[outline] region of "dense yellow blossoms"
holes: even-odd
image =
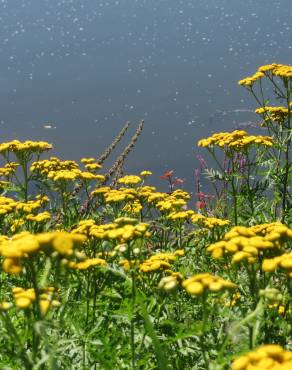
[[[104,259],[98,258],[90,258],[80,262],[69,261],[68,264],[69,267],[78,270],[86,270],[91,267],[98,266],[106,266],[107,264],[107,263]]]
[[[18,156],[20,156],[25,153],[41,153],[47,150],[52,149],[52,145],[46,142],[42,141],[27,141],[21,142],[18,140],[14,140],[12,141],[0,144],[0,152],[1,154],[5,154],[9,152],[11,152]]]
[[[68,181],[72,180],[79,179],[87,181],[94,180],[105,181],[105,176],[101,175],[94,174],[90,172],[82,172],[81,170],[77,169],[73,169],[71,170],[66,170],[50,171],[47,175],[48,178],[54,181]]]
[[[240,85],[248,87],[253,85],[255,82],[259,80],[265,76],[263,72],[259,71],[257,72],[251,76],[241,80],[237,83]]]
[[[203,147],[212,147],[215,145],[221,148],[227,147],[234,149],[238,151],[251,145],[261,145],[269,147],[273,145],[273,141],[272,137],[267,136],[255,135],[248,135],[246,131],[242,130],[236,130],[232,132],[223,132],[214,134],[210,137],[202,139],[198,142],[198,146]]]
[[[292,252],[288,253],[285,253],[280,256],[275,257],[270,259],[265,259],[263,262],[262,266],[262,270],[266,272],[270,272],[274,271],[278,268],[282,268],[288,275],[288,276],[292,278]]]
[[[150,171],[145,170],[141,172],[140,171],[140,176],[145,177],[151,176],[152,174],[152,172]]]
[[[98,225],[92,220],[87,220],[81,221],[78,225],[73,231],[73,233],[82,234],[86,235],[93,238],[100,240],[114,240],[120,243],[124,243],[136,238],[149,237],[150,233],[148,232],[149,224],[140,222],[136,219],[127,217],[122,217],[114,220],[114,222],[106,224]]]
[[[42,222],[47,221],[51,219],[51,216],[49,212],[45,211],[45,212],[40,213],[36,215],[30,214],[29,213],[26,217],[25,216],[26,220],[36,222]]]
[[[146,272],[153,272],[161,270],[169,269],[171,267],[171,263],[175,262],[178,256],[183,256],[184,254],[184,250],[178,250],[174,253],[159,253],[150,257],[150,258],[146,260],[140,264],[140,271],[145,273]]]
[[[207,217],[200,214],[194,214],[191,219],[193,223],[197,223],[201,224],[205,227],[209,229],[213,229],[215,227],[221,227],[228,226],[230,223],[230,221],[213,217]]]
[[[185,290],[191,295],[200,295],[206,292],[218,292],[225,289],[236,289],[237,285],[220,277],[210,275],[209,273],[202,273],[191,277],[183,281],[182,285]]]
[[[232,262],[236,263],[246,259],[250,263],[255,263],[257,260],[257,256],[267,249],[276,249],[280,250],[283,245],[288,239],[292,239],[292,230],[280,223],[276,222],[275,223],[256,225],[249,228],[241,226],[234,227],[227,233],[225,235],[223,240],[210,245],[207,249],[211,253],[214,258],[219,258],[227,254],[233,254]]]
[[[273,76],[277,76],[284,79],[287,79],[292,77],[292,66],[288,65],[279,64],[273,63],[274,64],[264,65],[258,68],[258,71],[254,74],[253,75],[243,79],[238,82],[239,84],[248,88],[252,87],[255,82],[266,76],[272,78]]]
[[[37,298],[35,290],[32,288],[28,289],[24,289],[19,287],[15,287],[12,291],[16,306],[22,309],[27,309],[35,302]],[[48,287],[40,289],[39,294],[39,302],[38,302],[41,313],[44,317],[46,315],[50,307],[58,307],[60,304],[60,302],[52,298],[55,291],[55,287]]]
[[[129,175],[119,178],[118,183],[128,185],[135,185],[141,182],[142,181],[141,177],[133,175]]]
[[[136,199],[134,198],[138,195],[137,194],[135,190],[136,189],[123,188],[119,189],[112,189],[105,193],[104,194],[104,198],[106,203],[118,203],[126,201]],[[96,195],[96,190],[95,193]]]
[[[46,175],[51,171],[58,171],[65,170],[69,171],[71,170],[78,169],[78,164],[74,161],[70,160],[62,161],[59,158],[55,157],[50,157],[50,159],[43,160],[37,161],[32,163],[30,170],[33,172],[37,172],[44,175],[45,173]]]
[[[195,212],[192,210],[185,210],[187,211],[182,211],[172,212],[166,217],[174,221],[179,220],[184,220],[188,219],[192,216],[193,216]]]
[[[16,201],[10,198],[6,197],[0,196],[0,215],[6,215],[13,212],[17,215],[25,213],[25,214],[32,215],[32,213],[40,208],[46,203],[48,202],[48,197],[44,196],[40,196],[35,200],[31,200],[27,202]],[[15,218],[14,222],[18,222],[20,220]]]
[[[133,214],[134,215],[140,213],[143,208],[142,204],[137,200],[133,200],[135,201],[130,202],[124,206],[122,210],[127,213]]]
[[[273,344],[265,345],[247,354],[236,359],[233,363],[231,367],[232,370],[292,370],[292,352],[284,350],[281,346]]]
[[[14,173],[15,173],[16,169],[19,165],[20,164],[13,162],[9,162],[11,163],[7,163],[4,167],[0,168],[0,176],[3,177],[8,177]]]
[[[262,106],[264,107],[257,108],[255,111],[256,113],[264,116],[264,121],[262,122],[262,126],[266,126],[270,121],[275,122],[282,124],[287,118],[289,113],[292,114],[292,111],[285,107],[281,106]]]
[[[99,170],[101,167],[100,165],[96,164],[89,163],[85,164],[85,168],[89,171],[81,171],[78,164],[74,161],[69,160],[63,161],[56,157],[52,157],[47,160],[38,161],[31,164],[31,171],[38,173],[54,181],[68,181],[80,179],[86,181],[95,180],[102,181],[106,180],[104,176],[95,174],[95,170]]]
[[[56,252],[61,255],[67,256],[71,255],[76,247],[81,245],[86,240],[85,236],[77,234],[72,234],[65,232],[51,232],[33,235],[27,232],[23,232],[14,236],[10,239],[4,239],[0,240],[0,255],[4,258],[2,266],[4,271],[11,274],[19,274],[22,270],[21,259],[27,258],[32,254],[42,251],[48,253]]]

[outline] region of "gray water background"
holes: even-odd
[[[194,171],[198,164],[196,157],[198,139],[217,131],[234,129],[238,125],[257,121],[256,116],[248,110],[256,108],[255,102],[242,87],[237,86],[238,80],[254,72],[259,65],[274,62],[291,64],[292,58],[292,0],[111,0],[107,1],[91,0],[0,0],[0,128],[1,142],[13,139],[31,139],[46,140],[54,144],[53,154],[64,158],[77,160],[83,156],[98,156],[128,120],[133,124],[126,138],[130,137],[141,119],[145,119],[145,129],[135,149],[127,160],[126,168],[129,173],[136,173],[145,168],[154,172],[153,183],[160,183],[159,177],[164,171],[173,169],[178,177],[185,179],[185,187],[189,190],[194,190]],[[124,149],[121,144],[114,153],[118,155]]]

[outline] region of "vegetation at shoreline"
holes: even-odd
[[[174,176],[173,171],[168,171],[160,178],[168,184],[168,192],[161,192],[151,185],[151,171],[144,170],[138,175],[123,175],[123,164],[143,129],[143,120],[131,140],[110,170],[102,175],[102,164],[128,129],[128,122],[113,142],[99,158],[81,158],[80,163],[55,157],[43,159],[42,155],[53,148],[50,143],[16,140],[0,144],[0,153],[4,162],[0,170],[0,219],[1,223],[0,246],[0,326],[1,334],[0,369],[122,369],[287,370],[292,369],[292,197],[291,193],[292,173],[291,165],[292,67],[279,64],[261,66],[254,75],[238,81],[259,103],[256,112],[260,118],[261,135],[252,135],[242,130],[217,133],[198,142],[199,147],[206,148],[216,168],[209,168],[205,159],[199,155],[200,166],[196,171],[197,184],[196,202],[182,187],[182,181]],[[212,194],[205,194],[200,181],[202,174],[210,181],[214,189]]]

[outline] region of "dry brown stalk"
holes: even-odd
[[[116,146],[120,141],[126,132],[129,126],[130,126],[130,122],[126,122],[124,126],[117,136],[116,137],[108,147],[101,155],[97,160],[97,163],[101,165],[109,156]]]
[[[133,148],[134,148],[135,144],[139,137],[142,132],[144,125],[144,120],[141,120],[136,130],[129,143],[121,154],[116,160],[105,176],[105,180],[103,184],[105,184],[109,179],[111,177],[120,169],[121,172],[126,158]]]

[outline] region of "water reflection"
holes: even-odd
[[[0,117],[1,139],[5,140],[15,138],[45,139],[55,144],[55,153],[68,158],[77,159],[82,155],[97,155],[104,149],[128,119],[137,125],[140,119],[145,119],[145,129],[139,144],[129,158],[127,167],[134,170],[148,169],[159,175],[167,169],[175,169],[179,177],[186,178],[186,187],[191,190],[193,184],[193,174],[196,163],[194,152],[196,140],[213,131],[231,129],[240,124],[252,125],[255,119],[250,111],[255,105],[246,92],[235,83],[238,79],[252,72],[259,65],[274,61],[291,64],[292,42],[291,22],[292,8],[291,0],[254,1],[228,0],[110,0],[106,1],[92,0],[20,0],[16,2],[9,0],[1,0],[0,5],[1,32],[0,37],[0,95],[2,106]]]

